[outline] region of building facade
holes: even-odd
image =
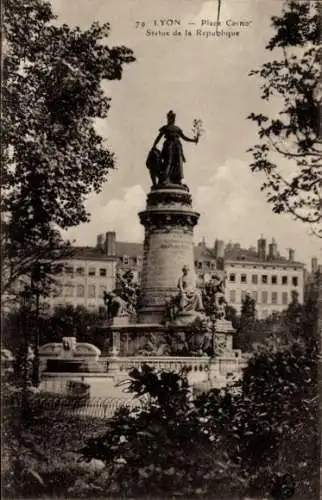
[[[71,258],[64,262],[62,272],[56,278],[58,283],[56,287],[55,294],[47,301],[51,309],[57,307],[69,305],[78,306],[82,306],[90,310],[97,310],[104,305],[103,300],[104,291],[109,291],[115,288],[115,284],[117,268],[117,260],[115,242],[115,233],[106,233],[105,239],[101,234],[97,239],[97,245],[94,247],[75,247]]]
[[[227,276],[226,285],[226,300],[240,313],[243,299],[247,293],[255,299],[258,318],[264,318],[274,312],[280,312],[285,309],[291,301],[292,292],[297,291],[299,302],[303,302],[304,284],[304,264],[295,260],[295,253],[293,249],[289,249],[289,254],[287,258],[280,255],[274,238],[268,246],[265,238],[261,237],[257,243],[257,248],[242,249],[238,243],[229,243],[225,245],[223,241],[217,239],[212,248],[207,247],[205,240],[194,247],[194,263],[199,286],[201,286],[210,279],[213,272],[217,269],[225,270]],[[117,241],[115,232],[109,232],[98,236],[96,247],[75,247],[75,252],[73,258],[66,262],[62,274],[59,278],[60,284],[59,293],[51,299],[51,307],[68,304],[81,305],[89,309],[97,309],[103,306],[103,292],[116,288],[117,274],[131,270],[136,281],[140,282],[143,260],[143,245],[139,243]]]
[[[227,274],[226,289],[226,298],[229,304],[232,306],[240,313],[243,299],[247,293],[256,301],[257,318],[262,319],[273,313],[285,310],[291,301],[293,291],[297,291],[299,303],[303,303],[304,283],[304,265],[295,260],[294,250],[290,248],[288,258],[283,257],[278,253],[276,243],[273,239],[266,251],[266,241],[263,237],[258,240],[258,246],[257,251],[254,249],[244,250],[237,247],[225,249],[225,269]]]

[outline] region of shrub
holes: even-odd
[[[200,413],[195,404],[185,375],[165,372],[158,373],[148,366],[143,366],[141,370],[135,369],[130,373],[129,390],[144,399],[141,407],[133,411],[123,408],[108,422],[105,434],[89,440],[81,451],[84,460],[99,459],[106,463],[108,474],[105,478],[105,493],[119,494],[138,497],[145,495],[150,497],[180,495],[186,497],[218,494],[219,498],[231,497],[232,490],[243,491],[244,485],[238,478],[238,466],[227,462],[227,457],[218,445],[220,440],[214,434],[210,434],[205,421],[200,418]]]
[[[220,391],[212,391],[208,394],[199,397],[197,405],[201,414],[208,419],[213,432],[222,435],[222,443],[232,461],[240,465],[241,475],[248,481],[251,492],[255,494],[267,494],[281,487],[281,477],[288,478],[285,482],[293,482],[294,490],[306,498],[316,498],[319,470],[319,429],[317,383],[317,367],[318,360],[317,351],[295,341],[291,345],[278,347],[270,346],[263,347],[250,359],[238,392]]]

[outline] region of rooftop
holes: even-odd
[[[97,247],[83,246],[73,246],[74,254],[69,258],[71,259],[84,260],[89,260],[108,261],[115,260],[115,256],[106,255],[103,250]]]
[[[265,259],[260,258],[255,251],[239,248],[235,248],[233,249],[225,250],[225,261],[238,261],[255,262],[259,263],[261,262],[284,265],[300,266],[304,266],[304,264],[298,261],[292,261],[278,254],[274,258],[267,255]]]
[[[142,243],[130,242],[116,241],[116,252],[117,256],[120,256],[125,255],[129,257],[135,257],[139,255],[143,255],[143,245]]]
[[[121,256],[126,256],[132,258],[143,254],[143,243],[120,241],[115,241],[115,255],[106,255],[103,249],[93,246],[74,246],[75,253],[72,258],[77,259],[108,261],[115,260]],[[266,255],[265,259],[260,258],[255,248],[251,247],[247,249],[241,248],[239,244],[227,244],[224,251],[225,260],[231,262],[239,262],[241,261],[253,263],[261,263],[281,265],[288,265],[304,267],[304,264],[298,261],[288,259],[282,256],[277,252],[275,257]],[[204,241],[194,246],[194,259],[200,261],[200,260],[207,261],[215,260],[215,250],[206,246]]]

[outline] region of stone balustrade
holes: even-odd
[[[209,367],[209,357],[185,357],[163,356],[134,356],[130,357],[114,357],[106,358],[109,368],[109,372],[116,370],[123,372],[127,372],[133,368],[138,368],[145,364],[152,366],[157,370],[174,371],[178,371],[185,369],[188,371],[208,371]]]
[[[233,375],[240,377],[247,363],[241,356],[228,355],[215,358],[211,358],[207,356],[203,357],[184,357],[162,356],[143,356],[121,357],[110,357],[104,358],[108,367],[108,373],[114,376],[116,381],[127,377],[130,370],[134,368],[139,368],[144,364],[154,367],[157,371],[159,370],[181,372],[179,371],[186,370],[190,383],[195,383],[207,380],[223,379]]]

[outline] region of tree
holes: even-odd
[[[256,321],[256,301],[248,294],[246,294],[242,301],[241,314],[239,324],[238,332],[239,346],[243,351],[247,351],[251,350],[252,340],[252,332],[254,325]]]
[[[270,102],[277,98],[281,103],[281,108],[277,116],[271,117],[261,113],[251,113],[248,118],[257,123],[259,143],[250,149],[254,160],[250,165],[252,172],[263,172],[267,177],[261,189],[265,191],[275,213],[291,213],[295,218],[311,225],[315,233],[321,237],[322,204],[321,191],[322,183],[320,121],[320,109],[322,96],[320,78],[320,65],[321,43],[319,2],[305,2],[293,0],[285,3],[281,16],[272,16],[272,23],[275,33],[267,44],[266,49],[275,53],[277,58],[266,62],[260,69],[251,71],[250,76],[259,76],[262,81],[261,88],[263,100]],[[287,162],[281,164],[281,158]]]
[[[98,326],[104,317],[99,311],[91,311],[81,306],[68,305],[55,308],[51,315],[41,310],[37,317],[33,309],[19,308],[10,311],[2,317],[2,344],[12,351],[16,356],[21,346],[21,324],[25,321],[28,325],[29,343],[32,344],[36,328],[39,330],[39,341],[40,345],[50,342],[61,342],[63,337],[76,336],[79,342],[88,342],[93,343],[99,347],[103,347],[105,339],[101,339],[95,330],[95,326]]]
[[[7,0],[4,15],[4,26],[5,36],[3,66],[4,81],[2,117],[3,121],[2,154],[2,211],[4,215],[5,231],[2,246],[5,264],[3,289],[7,292],[18,277],[31,274],[35,262],[55,261],[65,255],[66,247],[61,238],[60,231],[90,220],[84,204],[87,196],[91,191],[99,192],[110,171],[115,165],[114,155],[109,151],[103,138],[95,130],[95,120],[107,118],[111,99],[104,95],[101,83],[105,80],[121,80],[124,64],[134,61],[133,52],[124,46],[110,48],[106,43],[110,28],[108,23],[100,25],[95,21],[87,31],[65,25],[58,25],[50,3],[43,0]]]
[[[199,398],[200,415],[209,420],[210,432],[222,436],[221,442],[231,460],[240,466],[240,474],[248,483],[250,496],[265,498],[269,493],[275,499],[290,498],[290,496],[283,496],[281,490],[284,482],[288,483],[290,490],[295,490],[300,498],[318,498],[316,494],[318,485],[319,428],[318,407],[318,349],[310,350],[304,343],[293,342],[289,345],[279,346],[268,343],[262,346],[250,359],[242,380],[237,386],[239,390],[232,393],[230,389],[222,390],[213,390]]]
[[[141,400],[141,405],[135,410],[131,411],[126,408],[119,410],[107,424],[105,434],[96,436],[88,440],[81,451],[84,460],[90,461],[94,458],[101,460],[106,464],[105,474],[93,485],[101,496],[111,495],[140,498],[144,496],[148,498],[173,497],[179,495],[185,498],[207,497],[231,498],[236,491],[244,490],[244,485],[236,472],[237,467],[231,462],[225,459],[219,445],[220,437],[209,432],[192,397],[186,375],[169,372],[157,372],[146,364],[139,369],[134,369],[129,373],[128,390]]]

